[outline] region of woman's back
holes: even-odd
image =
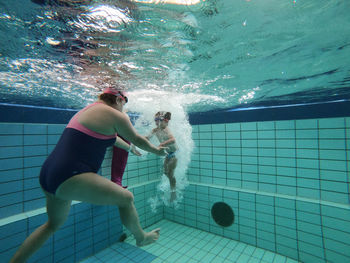
[[[123,114],[102,102],[96,102],[86,107],[75,115],[70,122],[67,127],[77,127],[81,125],[86,128],[96,133],[107,136],[113,136],[117,133],[116,128],[119,119],[123,118]]]

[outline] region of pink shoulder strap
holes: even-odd
[[[80,123],[79,124],[78,118],[80,114],[89,108],[101,102],[96,102],[87,106],[80,111],[74,115],[66,127],[67,128],[72,128],[82,132],[90,136],[100,139],[109,139],[116,138],[116,134],[114,135],[105,135],[91,130],[87,128]]]

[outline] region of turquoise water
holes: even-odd
[[[150,102],[171,97],[174,92],[180,96],[180,104],[189,112],[244,106],[252,104],[263,105],[273,105],[349,99],[349,67],[347,60],[350,54],[350,37],[347,33],[350,23],[348,12],[350,8],[348,1],[301,1],[249,1],[207,0],[193,6],[156,5],[113,1],[79,1],[86,4],[58,5],[59,1],[35,1],[25,0],[13,3],[5,0],[1,0],[0,33],[0,86],[1,102],[77,109],[94,100],[99,91],[107,84],[122,84],[130,93],[131,101],[147,98]]]

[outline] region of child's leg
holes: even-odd
[[[165,158],[164,165],[164,172],[165,174],[168,178],[170,183],[171,193],[171,197],[170,201],[172,201],[176,199],[176,180],[174,174],[175,169],[177,165],[177,158],[175,157],[171,157],[173,158]]]

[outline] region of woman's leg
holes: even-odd
[[[47,209],[48,221],[44,224],[39,227],[30,235],[27,238],[22,244],[13,257],[10,262],[20,263],[21,262],[25,262],[34,252],[38,250],[53,233],[58,230],[60,226],[64,224],[69,213],[71,204],[71,200],[64,200],[60,199],[49,193],[45,192],[46,198],[46,205]]]
[[[135,237],[137,245],[142,246],[155,242],[159,237],[160,228],[147,233],[141,227],[136,209],[134,205],[134,198],[131,192],[105,178],[95,173],[84,173],[73,176],[61,184],[56,191],[56,195],[62,199],[82,201],[100,205],[117,205],[119,208],[121,219],[123,223]]]

